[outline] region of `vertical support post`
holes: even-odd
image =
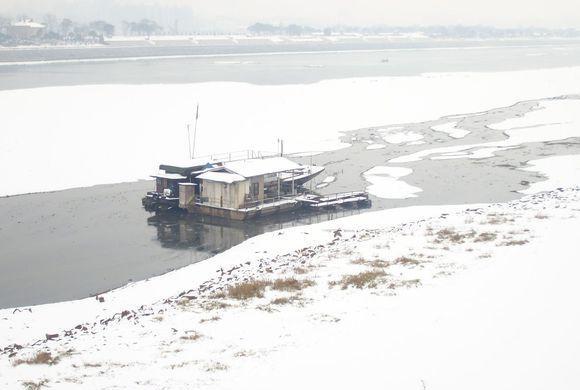
[[[192,158],[191,141],[190,130],[190,126],[191,125],[187,124],[187,128],[188,142],[188,156],[190,160]]]
[[[199,102],[197,105],[195,121],[194,130],[193,144],[191,154],[191,159],[193,159],[195,155],[196,136],[198,119],[199,115]]]
[[[310,158],[311,162],[310,160],[310,165],[309,172],[313,166],[313,157],[311,154]],[[313,185],[313,181],[311,179],[310,181],[310,192],[312,192]]]
[[[277,173],[277,195],[279,201],[280,198],[280,180],[279,173]]]

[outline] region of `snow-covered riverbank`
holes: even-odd
[[[429,389],[539,389],[543,388],[574,389],[580,385],[576,372],[580,342],[576,330],[580,324],[580,313],[573,301],[578,294],[577,233],[580,228],[580,187],[527,196],[506,204],[406,208],[374,212],[317,225],[288,229],[256,237],[207,261],[90,299],[0,312],[0,330],[4,352],[0,357],[0,387],[19,388],[26,382],[42,383],[57,388],[258,388],[292,388],[303,387]]]

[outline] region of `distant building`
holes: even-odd
[[[7,29],[7,34],[13,38],[18,39],[29,39],[38,37],[42,35],[45,25],[35,22],[31,20],[23,20],[23,21],[12,23]]]

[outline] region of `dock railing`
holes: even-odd
[[[238,151],[222,153],[213,154],[201,156],[196,157],[196,159],[206,159],[210,161],[218,163],[223,162],[227,162],[238,161],[242,160],[263,158],[274,157],[279,156],[279,153],[267,151],[249,150],[240,150]]]
[[[336,200],[353,197],[368,197],[368,194],[364,191],[351,191],[349,192],[344,192],[329,194],[320,195],[320,199],[324,199],[324,201],[331,201]]]

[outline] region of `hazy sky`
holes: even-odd
[[[62,17],[67,15],[74,18],[92,20],[96,18],[136,19],[144,15],[169,19],[175,17],[176,13],[199,24],[228,28],[242,28],[256,21],[276,23],[302,23],[320,26],[340,24],[359,25],[409,25],[458,24],[471,25],[482,24],[503,27],[523,27],[530,26],[556,28],[580,28],[580,0],[371,0],[0,0],[0,14],[19,14],[40,15],[44,13],[52,13]]]

